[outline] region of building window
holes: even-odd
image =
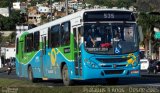
[[[62,24],[61,27],[61,45],[63,46],[71,44],[70,43],[70,22],[66,22]]]
[[[37,32],[35,32],[34,35],[34,41],[33,39],[34,43],[34,49],[35,51],[39,50],[39,41],[40,35],[39,31]]]

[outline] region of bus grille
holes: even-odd
[[[95,59],[103,63],[112,63],[119,62],[117,63],[121,62],[125,62],[131,58],[129,57],[125,58],[97,58]]]
[[[107,74],[122,74],[124,70],[104,70],[104,73]]]

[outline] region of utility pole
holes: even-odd
[[[10,0],[8,0],[9,4],[8,8],[9,14],[9,18],[11,15],[11,7],[12,1]]]
[[[52,20],[52,15],[53,17],[52,12],[52,0],[50,0],[50,3],[51,13],[50,17],[51,15],[50,20],[51,22]]]
[[[27,20],[27,24],[29,30],[29,11],[28,7],[29,9],[28,4],[28,0],[27,2],[27,6],[26,10]]]
[[[66,0],[66,15],[68,15],[68,0]]]

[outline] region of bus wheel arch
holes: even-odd
[[[66,63],[64,62],[62,62],[60,68],[61,74],[61,78],[63,78],[62,75],[62,70],[65,64],[66,66]]]

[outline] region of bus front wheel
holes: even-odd
[[[64,85],[68,86],[73,84],[73,82],[74,81],[70,80],[68,70],[66,63],[63,67],[62,72],[62,76]]]

